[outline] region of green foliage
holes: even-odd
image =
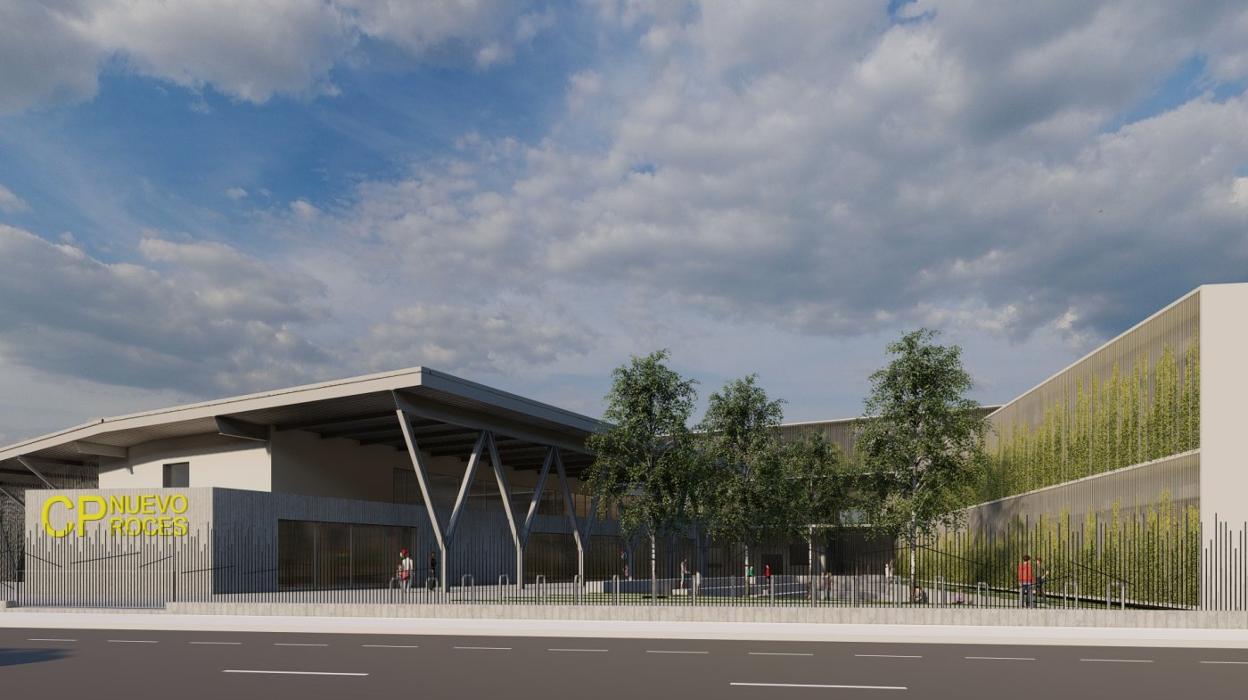
[[[587,490],[598,499],[600,517],[616,509],[622,530],[629,535],[645,529],[652,538],[682,532],[698,512],[698,500],[706,480],[703,460],[699,456],[688,424],[696,398],[694,382],[683,378],[665,364],[669,354],[663,349],[641,358],[633,357],[628,364],[615,369],[604,417],[612,426],[607,430],[591,436],[587,443],[596,458],[586,474]]]
[[[714,472],[704,522],[715,539],[751,545],[775,538],[789,537],[795,525],[795,485],[791,478],[790,448],[781,447],[778,429],[784,417],[782,402],[771,399],[752,374],[748,377],[730,382],[709,397],[705,416],[698,426],[703,452]]]
[[[893,361],[871,376],[871,391],[866,401],[865,416],[856,439],[856,450],[867,468],[862,485],[871,524],[884,533],[905,536],[913,559],[918,539],[959,522],[958,504],[965,502],[979,472],[986,424],[978,403],[965,397],[973,383],[962,365],[960,347],[934,345],[935,332],[924,329],[909,333],[887,347]]]
[[[809,525],[839,526],[844,513],[858,503],[857,488],[862,475],[854,463],[847,459],[839,447],[825,439],[822,434],[812,434],[783,445],[781,457],[784,467],[784,480],[788,485],[785,525],[778,534],[791,538],[804,536]]]
[[[1199,601],[1200,520],[1198,507],[1191,506],[1181,509],[1173,504],[1168,491],[1162,493],[1158,501],[1133,517],[1124,517],[1116,504],[1105,521],[1099,521],[1094,511],[1076,519],[1067,512],[1030,521],[1014,520],[1003,533],[948,530],[927,540],[920,550],[917,565],[919,578],[930,582],[939,577],[949,584],[965,586],[971,591],[979,581],[997,589],[1012,589],[1016,584],[1016,567],[1023,554],[1042,558],[1047,575],[1047,593],[1059,595],[1066,594],[1103,599],[1108,586],[1114,599],[1119,599],[1119,583],[1123,583],[1127,600],[1173,607],[1196,606]],[[894,559],[902,559],[900,550]]]
[[[1094,375],[1087,381],[1077,380],[1074,398],[1068,396],[1044,408],[1042,419],[1034,424],[1018,422],[999,430],[994,450],[981,477],[978,491],[966,503],[991,500],[1191,450],[1199,447],[1199,348],[1194,342],[1185,354],[1181,372],[1175,354],[1167,347],[1151,369],[1145,356],[1138,358],[1127,372],[1116,363],[1107,379]]]

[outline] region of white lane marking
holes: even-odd
[[[709,651],[687,650],[646,650],[646,653],[661,654],[687,654],[702,655],[709,654]]]
[[[1198,663],[1204,664],[1235,665],[1248,665],[1248,661],[1234,661],[1212,660],[1203,660]]]
[[[920,655],[903,655],[881,654],[855,654],[856,657],[869,658],[901,658],[905,659],[922,658],[924,657]]]
[[[326,647],[329,645],[326,643],[274,643],[275,646],[304,647]]]
[[[59,638],[28,638],[27,641],[46,642],[77,642],[77,639]]]
[[[496,647],[474,646],[455,646],[454,649],[459,650],[510,650],[513,648],[507,647]]]
[[[606,649],[593,649],[571,648],[550,648],[546,651],[553,652],[574,652],[597,653],[604,653],[610,651]]]
[[[194,645],[241,645],[243,642],[225,641],[191,641],[187,644]]]
[[[748,652],[749,655],[774,656],[813,656],[813,653],[785,652]]]
[[[355,677],[368,676],[368,673],[348,672],[299,671],[270,670],[223,669],[222,673],[249,674],[266,674],[289,675],[341,676],[351,676]]]
[[[361,646],[364,648],[411,648],[409,649],[420,648],[416,645],[400,645],[378,644],[362,644]]]
[[[116,639],[109,639],[108,642],[113,643],[133,643],[152,644],[156,644],[160,642],[154,640],[138,640]]]
[[[1141,659],[1117,659],[1095,658],[1081,658],[1080,661],[1083,662],[1117,663],[1153,663],[1153,660]]]
[[[802,688],[827,689],[850,689],[873,690],[899,690],[904,691],[909,689],[905,686],[848,685],[840,684],[810,684],[788,683],[742,682],[731,682],[729,686],[754,687]]]
[[[1035,661],[1035,657],[997,657],[975,656],[968,656],[964,659],[975,660],[989,660],[1012,661]]]

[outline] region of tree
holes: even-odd
[[[710,394],[706,413],[698,428],[703,453],[715,473],[704,519],[712,534],[721,539],[745,545],[745,564],[749,567],[751,547],[787,525],[788,509],[784,468],[777,429],[783,419],[782,400],[770,400],[764,389],[758,385],[756,374],[726,383],[721,391]]]
[[[605,420],[611,425],[605,431],[590,436],[588,446],[596,458],[586,474],[588,491],[598,500],[600,516],[614,508],[618,510],[620,527],[627,537],[645,529],[651,544],[651,594],[656,596],[657,570],[655,547],[658,536],[683,532],[688,526],[697,507],[696,501],[704,486],[702,463],[688,425],[696,398],[695,382],[684,378],[664,364],[670,354],[662,349],[644,357],[633,357],[629,363],[614,370],[611,390],[606,398]]]
[[[958,524],[958,509],[972,487],[983,461],[983,440],[988,424],[978,402],[965,397],[973,382],[962,365],[960,347],[933,344],[937,333],[926,328],[908,333],[886,348],[893,357],[889,364],[871,375],[871,390],[865,402],[865,416],[855,445],[865,461],[871,523],[890,535],[904,537],[909,548],[911,589],[915,583],[915,559],[919,538],[934,534],[940,526],[951,527]]]
[[[782,450],[782,461],[785,468],[786,496],[788,500],[787,537],[803,536],[807,538],[809,573],[814,576],[814,533],[817,528],[841,527],[844,516],[856,502],[857,471],[838,446],[830,442],[821,433],[814,433],[785,444]],[[812,596],[814,582],[812,578]]]

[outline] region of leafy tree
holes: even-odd
[[[785,444],[782,449],[782,462],[784,466],[785,497],[788,501],[784,535],[789,538],[803,536],[807,538],[810,572],[814,573],[813,558],[814,532],[817,527],[841,527],[845,516],[858,502],[859,473],[855,464],[848,459],[837,445],[828,441],[822,434],[815,433]]]
[[[752,546],[785,530],[789,516],[788,485],[777,428],[783,419],[782,400],[771,400],[764,389],[758,385],[756,374],[727,383],[721,390],[709,395],[707,412],[698,427],[704,455],[711,464],[715,474],[705,519],[710,532],[719,539],[746,544],[745,563],[749,565]]]
[[[865,461],[870,497],[869,510],[872,524],[893,535],[904,537],[909,548],[911,587],[915,582],[915,555],[920,537],[932,535],[941,527],[958,524],[958,507],[964,502],[982,464],[982,447],[987,424],[979,403],[964,396],[972,388],[972,380],[962,365],[960,347],[934,345],[935,331],[919,329],[886,346],[893,361],[871,375],[871,391],[865,402],[865,417],[856,444]]]
[[[587,444],[596,458],[587,473],[587,489],[598,501],[600,515],[617,509],[621,528],[628,538],[644,529],[650,540],[652,596],[657,582],[656,542],[658,537],[684,532],[697,511],[697,500],[705,485],[704,463],[695,448],[693,436],[688,426],[696,398],[695,381],[685,379],[665,364],[669,356],[665,349],[641,357],[633,357],[629,363],[615,369],[604,416],[611,427],[590,437]]]

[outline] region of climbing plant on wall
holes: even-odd
[[[996,444],[983,474],[977,501],[995,499],[1191,450],[1199,446],[1199,348],[1194,341],[1184,354],[1182,368],[1169,346],[1151,368],[1146,357],[1137,358],[1128,369],[1115,363],[1108,377],[1091,376],[1077,381],[1074,396],[1066,396],[1045,407],[1041,419],[1034,423],[1018,422],[997,428]]]

